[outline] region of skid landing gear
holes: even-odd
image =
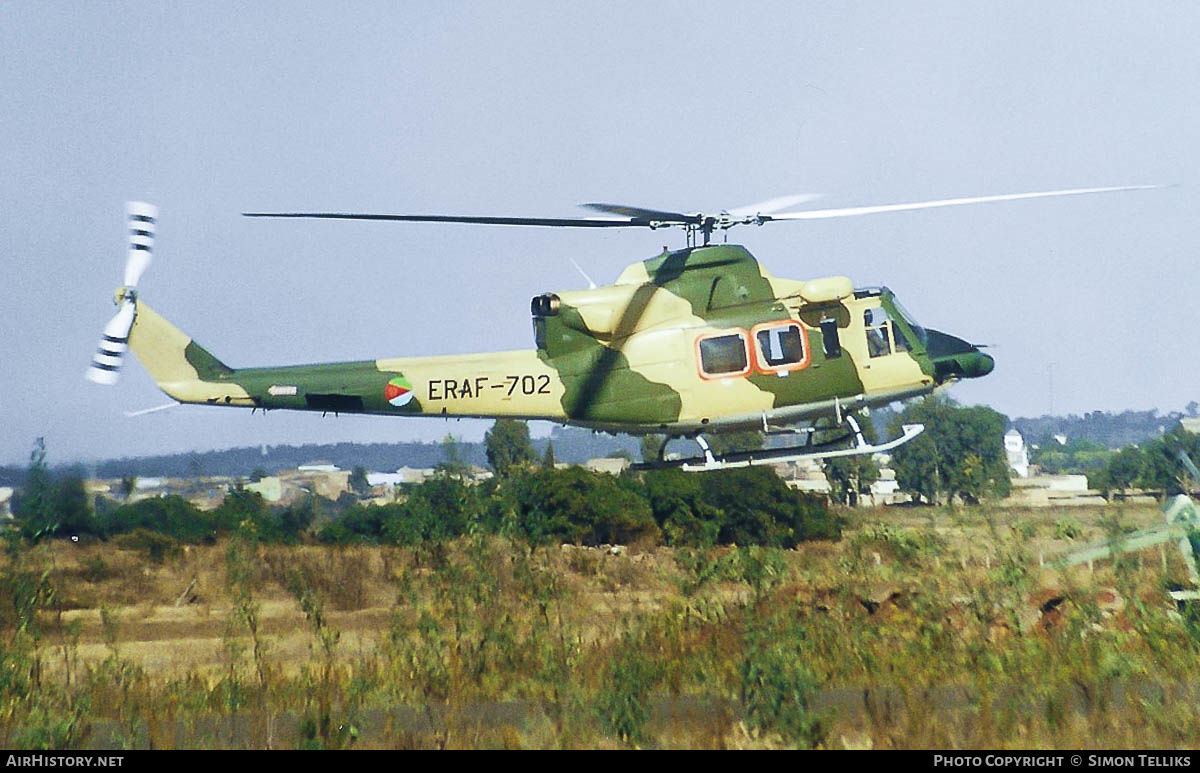
[[[812,459],[820,459],[885,452],[893,449],[913,439],[925,429],[921,424],[904,425],[902,436],[880,444],[871,444],[866,441],[856,420],[850,416],[844,416],[843,420],[849,429],[848,433],[833,441],[815,445],[811,444],[812,434],[804,445],[793,447],[730,452],[719,456],[714,454],[706,439],[699,434],[694,438],[702,452],[701,456],[684,459],[658,460],[654,462],[633,465],[633,469],[657,469],[675,467],[688,472],[697,472],[736,468],[768,464],[777,464]],[[853,444],[847,447],[843,443],[853,437]]]

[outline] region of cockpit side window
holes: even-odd
[[[875,307],[864,310],[864,320],[869,356],[873,358],[891,354],[890,339],[890,319],[883,307]]]
[[[749,358],[747,337],[743,331],[738,333],[710,336],[698,340],[698,346],[701,374],[707,377],[716,377],[746,374],[749,370]]]

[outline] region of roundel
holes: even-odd
[[[390,405],[397,407],[401,407],[409,403],[413,397],[413,386],[402,376],[397,376],[389,381],[385,388],[385,398]]]

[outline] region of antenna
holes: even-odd
[[[580,266],[573,258],[569,258],[569,259],[576,269],[588,283],[589,289],[596,289],[597,285],[585,271]]]

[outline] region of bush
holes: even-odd
[[[305,531],[310,528],[316,517],[317,508],[315,500],[310,497],[276,512],[275,517],[282,540],[289,543],[297,541]]]
[[[383,521],[390,516],[392,511],[403,506],[397,505],[372,506],[368,505],[356,505],[347,509],[336,519],[328,523],[319,530],[317,537],[320,542],[326,544],[343,544],[361,542],[374,544],[383,541]]]
[[[127,534],[122,534],[115,541],[120,548],[141,552],[154,563],[162,563],[168,558],[174,558],[182,555],[182,550],[175,539],[157,532],[139,528]]]
[[[699,477],[705,503],[723,513],[717,539],[722,543],[790,548],[803,540],[840,538],[841,523],[821,498],[792,490],[772,471],[762,467],[749,467],[740,469],[706,473]]]
[[[516,519],[516,527],[534,543],[555,540],[584,544],[623,543],[648,539],[657,541],[661,534],[646,499],[624,486],[615,477],[578,468],[570,468],[562,470],[541,469],[515,477],[498,503],[503,510],[506,504]]]
[[[701,547],[711,545],[717,542],[723,517],[722,511],[709,504],[705,498],[699,475],[686,473],[675,468],[645,472],[639,487],[635,478],[630,483],[646,499],[668,545]]]
[[[101,530],[103,536],[108,537],[129,533],[139,529],[157,532],[181,541],[194,543],[212,537],[214,532],[210,519],[187,500],[177,494],[148,499],[118,507],[102,519]]]
[[[242,489],[235,489],[228,492],[220,505],[206,516],[218,533],[229,533],[237,530],[244,521],[248,521],[254,525],[260,537],[269,540],[277,539],[276,524],[272,522],[272,512],[260,494]]]
[[[450,540],[468,533],[499,533],[541,544],[556,541],[591,545],[665,541],[674,546],[706,547],[717,543],[789,548],[804,540],[840,538],[840,522],[821,498],[792,491],[766,467],[695,474],[666,470],[616,477],[575,467],[562,469],[513,469],[506,478],[476,485],[448,473],[406,488],[403,501],[385,505],[351,504],[315,534],[323,544],[384,543],[406,546]],[[259,494],[239,489],[229,492],[219,507],[206,514],[178,495],[154,498],[105,510],[100,520],[102,536],[111,537],[140,530],[152,531],[181,542],[196,543],[249,527],[258,541],[291,543],[300,539],[316,519],[316,503],[309,499],[284,508],[270,508]]]
[[[318,539],[325,544],[340,544],[348,542],[387,543],[407,546],[429,541],[443,541],[465,534],[469,523],[482,515],[484,509],[478,488],[452,475],[440,475],[406,489],[406,501],[385,505],[356,505],[346,509],[340,517],[319,530]]]
[[[1077,520],[1070,518],[1065,518],[1057,521],[1054,527],[1054,535],[1056,539],[1067,540],[1072,541],[1082,536],[1084,531],[1083,526]]]

